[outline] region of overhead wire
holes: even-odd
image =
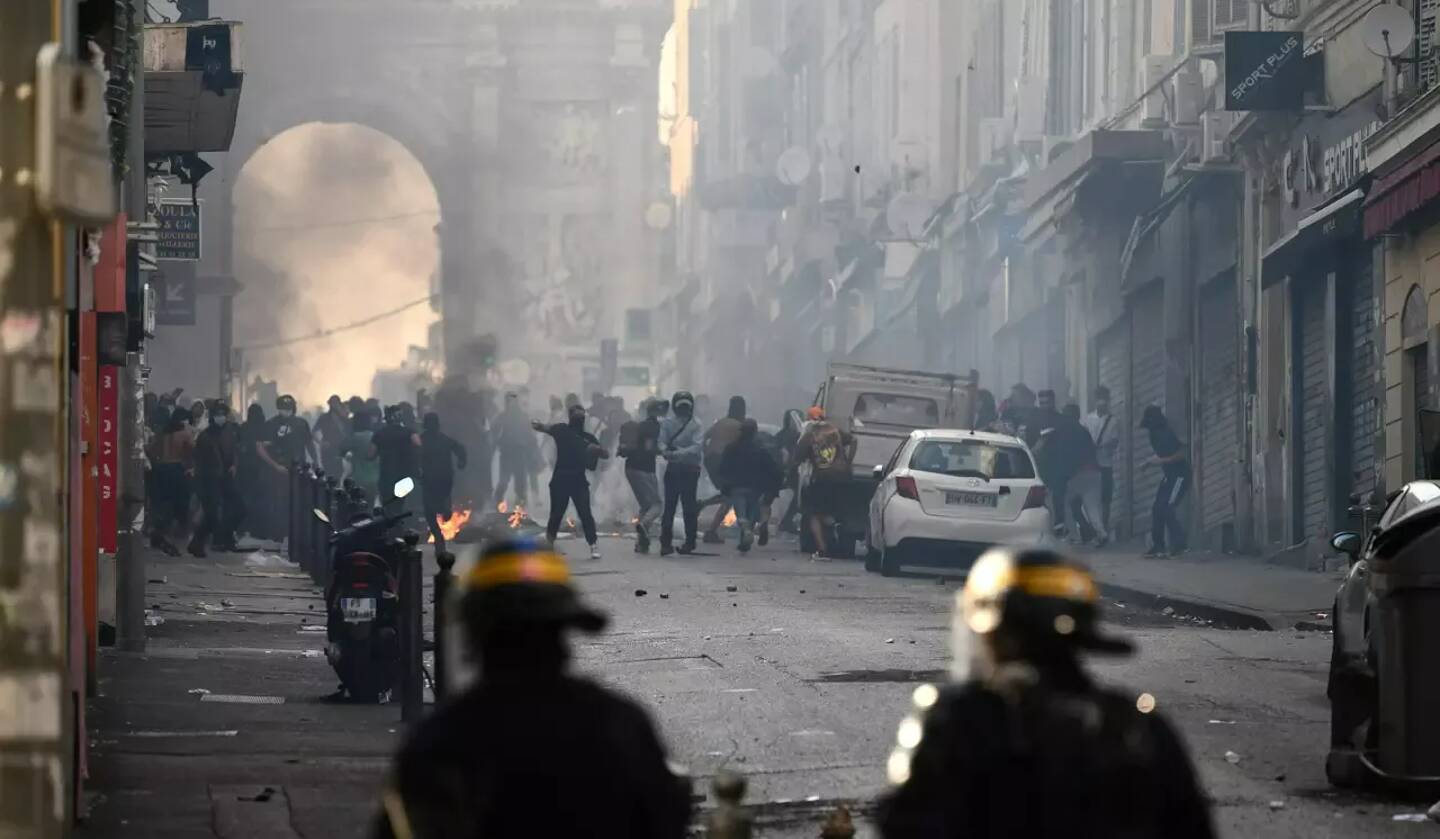
[[[436,298],[436,294],[427,296],[410,302],[398,307],[341,326],[321,330],[305,335],[282,339],[271,342],[252,344],[237,348],[245,352],[268,350],[321,339],[367,326],[390,317],[395,316],[423,304],[432,303]]]
[[[320,222],[303,224],[248,227],[238,226],[236,232],[245,233],[251,233],[285,231],[297,231],[367,225],[427,216],[439,217],[440,213],[438,209],[432,209],[384,216],[327,222]]]

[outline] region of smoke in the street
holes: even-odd
[[[235,192],[237,278],[245,290],[235,300],[235,337],[237,346],[259,346],[346,326],[426,297],[440,261],[435,225],[440,221],[437,194],[420,164],[400,143],[373,129],[351,124],[308,124],[286,131],[258,150],[242,171]],[[411,345],[425,346],[434,311],[423,303],[372,325],[309,341],[245,352],[245,376],[279,380],[282,391],[293,392],[303,404],[319,404],[331,393],[370,393],[375,370],[399,367]]]

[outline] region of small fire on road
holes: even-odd
[[[440,529],[446,540],[454,540],[469,521],[472,515],[472,509],[463,509],[454,512],[448,517],[440,520]],[[435,540],[432,534],[427,541],[433,544]]]
[[[735,526],[738,520],[736,513],[732,508],[723,519],[722,526],[727,527],[731,527]]]

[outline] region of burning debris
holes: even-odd
[[[439,523],[441,531],[447,541],[455,540],[456,538],[469,522],[472,516],[472,510],[467,508],[452,512],[448,518],[442,519]],[[435,540],[432,534],[428,539],[428,543],[433,544]]]

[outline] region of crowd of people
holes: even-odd
[[[1007,399],[997,405],[992,392],[979,390],[977,402],[977,429],[1014,435],[1024,440],[1035,455],[1039,476],[1045,485],[1057,534],[1075,545],[1089,543],[1101,548],[1109,542],[1114,488],[1114,464],[1126,431],[1112,413],[1111,392],[1104,386],[1095,388],[1091,411],[1082,417],[1080,406],[1072,402],[1057,410],[1054,390],[1041,390],[1037,393],[1022,383],[1013,386]],[[1161,470],[1161,480],[1152,504],[1152,530],[1146,557],[1178,556],[1187,549],[1187,536],[1178,508],[1188,492],[1192,473],[1185,447],[1159,405],[1146,406],[1137,430],[1147,433],[1152,455],[1146,465]]]

